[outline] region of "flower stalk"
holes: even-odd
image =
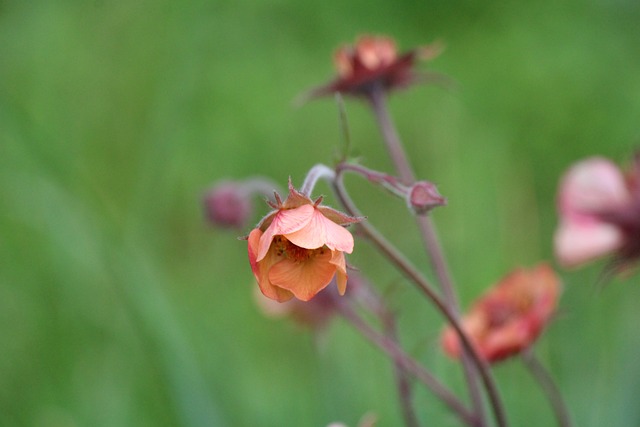
[[[503,427],[507,426],[506,416],[499,393],[488,364],[475,350],[461,326],[458,317],[435,291],[425,277],[388,241],[368,222],[358,223],[358,227],[363,233],[390,262],[409,279],[429,299],[455,330],[461,342],[464,349],[477,369],[485,388],[498,426]],[[334,183],[334,191],[344,207],[351,215],[355,215],[359,212],[349,196],[342,181],[342,173],[337,173]]]
[[[433,391],[449,408],[453,410],[466,425],[472,426],[476,425],[474,415],[464,406],[462,402],[441,383],[428,371],[401,349],[394,340],[370,327],[354,309],[345,298],[337,298],[335,304],[338,312],[368,340],[373,344],[392,358],[396,364],[406,371],[414,375],[416,379]]]
[[[399,175],[405,184],[410,184],[415,181],[415,175],[402,144],[400,138],[387,107],[386,93],[382,85],[374,85],[369,93],[369,100],[390,156]],[[432,267],[438,279],[444,294],[446,303],[449,307],[454,318],[458,319],[458,303],[452,279],[433,223],[427,215],[416,215],[416,221],[428,254],[430,258]],[[464,372],[473,406],[481,421],[481,426],[485,425],[484,408],[476,374],[469,360],[468,353],[465,349],[462,358]]]

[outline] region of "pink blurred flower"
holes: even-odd
[[[637,259],[640,254],[640,194],[638,190],[638,179],[640,175],[640,165],[637,158],[631,173],[627,176],[610,160],[600,157],[593,157],[577,163],[569,169],[561,181],[558,199],[558,207],[560,218],[559,225],[555,235],[555,253],[560,264],[566,267],[574,267],[613,253],[621,265]]]
[[[530,270],[517,269],[503,279],[476,302],[468,313],[462,319],[462,328],[468,335],[472,344],[481,356],[491,363],[499,361],[516,354],[527,348],[535,341],[549,321],[555,310],[560,291],[560,282],[556,274],[547,264],[543,263]],[[448,355],[458,358],[461,352],[461,347],[458,336],[452,326],[447,326],[442,335],[442,347]]]
[[[334,55],[334,62],[338,75],[333,81],[310,92],[307,96],[312,98],[331,94],[337,92],[352,95],[367,95],[374,85],[379,85],[388,90],[401,88],[426,79],[427,75],[418,73],[413,69],[418,60],[430,60],[439,55],[443,47],[437,43],[420,47],[402,54],[398,53],[394,40],[385,36],[379,36],[363,35],[357,39],[354,45],[344,45],[337,50]]]
[[[334,276],[337,276],[337,287],[341,295],[345,293],[347,277],[344,253],[352,253],[354,243],[352,235],[342,226],[357,222],[358,218],[351,217],[328,207],[320,205],[322,198],[313,201],[308,197],[299,192],[289,182],[289,195],[283,203],[278,196],[274,208],[248,236],[248,254],[252,270],[263,294],[269,298],[282,302],[295,297],[303,301],[308,301],[329,284]]]

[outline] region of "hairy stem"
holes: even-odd
[[[315,186],[319,179],[325,179],[329,182],[333,181],[335,177],[335,171],[327,166],[323,164],[316,164],[309,170],[301,187],[300,192],[308,197],[311,197],[311,194]]]

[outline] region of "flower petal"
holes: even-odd
[[[294,209],[281,210],[276,214],[271,223],[262,236],[257,253],[257,260],[260,261],[266,254],[270,246],[274,236],[279,235],[283,235],[297,231],[306,226],[312,218],[315,210],[312,205],[304,205]]]
[[[269,252],[261,261],[257,261],[256,255],[260,240],[263,234],[260,229],[255,229],[249,234],[248,241],[248,252],[250,264],[254,275],[262,293],[269,298],[281,302],[287,301],[293,297],[292,293],[284,289],[274,286],[269,279],[269,272],[273,265],[281,261],[282,258],[278,256],[275,252]]]
[[[585,215],[591,218],[593,213],[598,213],[604,210],[608,210],[628,203],[630,197],[623,174],[615,164],[607,159],[599,157],[593,157],[580,162],[571,167],[565,175],[562,180],[559,192],[559,207],[562,217]]]
[[[287,239],[297,246],[308,249],[314,249],[319,248],[325,245],[330,249],[350,253],[352,252],[354,243],[353,237],[350,232],[343,227],[326,218],[320,211],[314,208],[311,220],[302,228],[294,232],[284,235]]]
[[[346,273],[346,264],[345,260],[344,253],[339,251],[332,251],[332,257],[330,263],[336,266],[336,279],[338,291],[340,295],[345,295],[348,277]]]
[[[305,302],[309,300],[330,283],[336,271],[336,266],[330,262],[332,257],[331,252],[326,251],[322,254],[316,255],[303,262],[297,262],[287,259],[285,259],[272,267],[269,272],[269,278],[270,282],[277,286],[292,292],[299,299]]]
[[[562,221],[554,236],[555,255],[561,265],[568,268],[572,268],[604,256],[619,249],[623,243],[623,237],[621,231],[616,227],[606,223],[573,221],[569,219]]]
[[[524,318],[523,320],[516,321],[490,332],[480,344],[479,351],[484,358],[491,362],[497,362],[521,351],[531,345],[537,336],[537,334],[533,335],[529,330],[528,326]]]

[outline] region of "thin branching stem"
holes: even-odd
[[[359,228],[364,234],[388,260],[411,281],[429,299],[455,330],[465,350],[478,370],[481,379],[487,392],[489,402],[491,406],[498,426],[503,427],[507,426],[505,411],[498,392],[497,386],[487,363],[475,350],[466,334],[463,330],[457,317],[449,306],[436,292],[428,281],[408,259],[367,221],[358,224]],[[334,182],[334,189],[340,202],[351,215],[361,216],[358,210],[345,189],[342,178],[343,173],[337,172]]]
[[[454,411],[466,425],[475,426],[475,417],[453,393],[452,393],[429,372],[400,348],[394,340],[377,331],[368,324],[356,311],[349,303],[348,299],[335,297],[335,306],[340,314],[368,340],[377,347],[388,355],[399,366],[404,370],[414,375],[417,380],[424,384],[431,390],[450,408]]]
[[[352,291],[355,298],[364,308],[378,317],[382,325],[384,334],[399,347],[400,346],[395,316],[388,308],[382,299],[372,287],[367,280],[361,280],[355,291]],[[414,408],[413,396],[411,380],[411,372],[407,371],[397,360],[394,360],[396,383],[402,413],[406,427],[419,427],[419,421]]]
[[[386,93],[383,87],[379,85],[373,87],[370,93],[369,100],[390,156],[401,179],[408,185],[412,184],[415,180],[415,174],[406,154],[405,150],[387,107]],[[446,302],[455,318],[459,318],[457,297],[454,288],[454,284],[439,241],[435,227],[430,217],[423,215],[417,215],[416,220],[433,268],[444,294]],[[464,371],[474,409],[479,416],[482,426],[486,426],[484,408],[476,374],[468,358],[467,352],[463,351],[462,359]]]

